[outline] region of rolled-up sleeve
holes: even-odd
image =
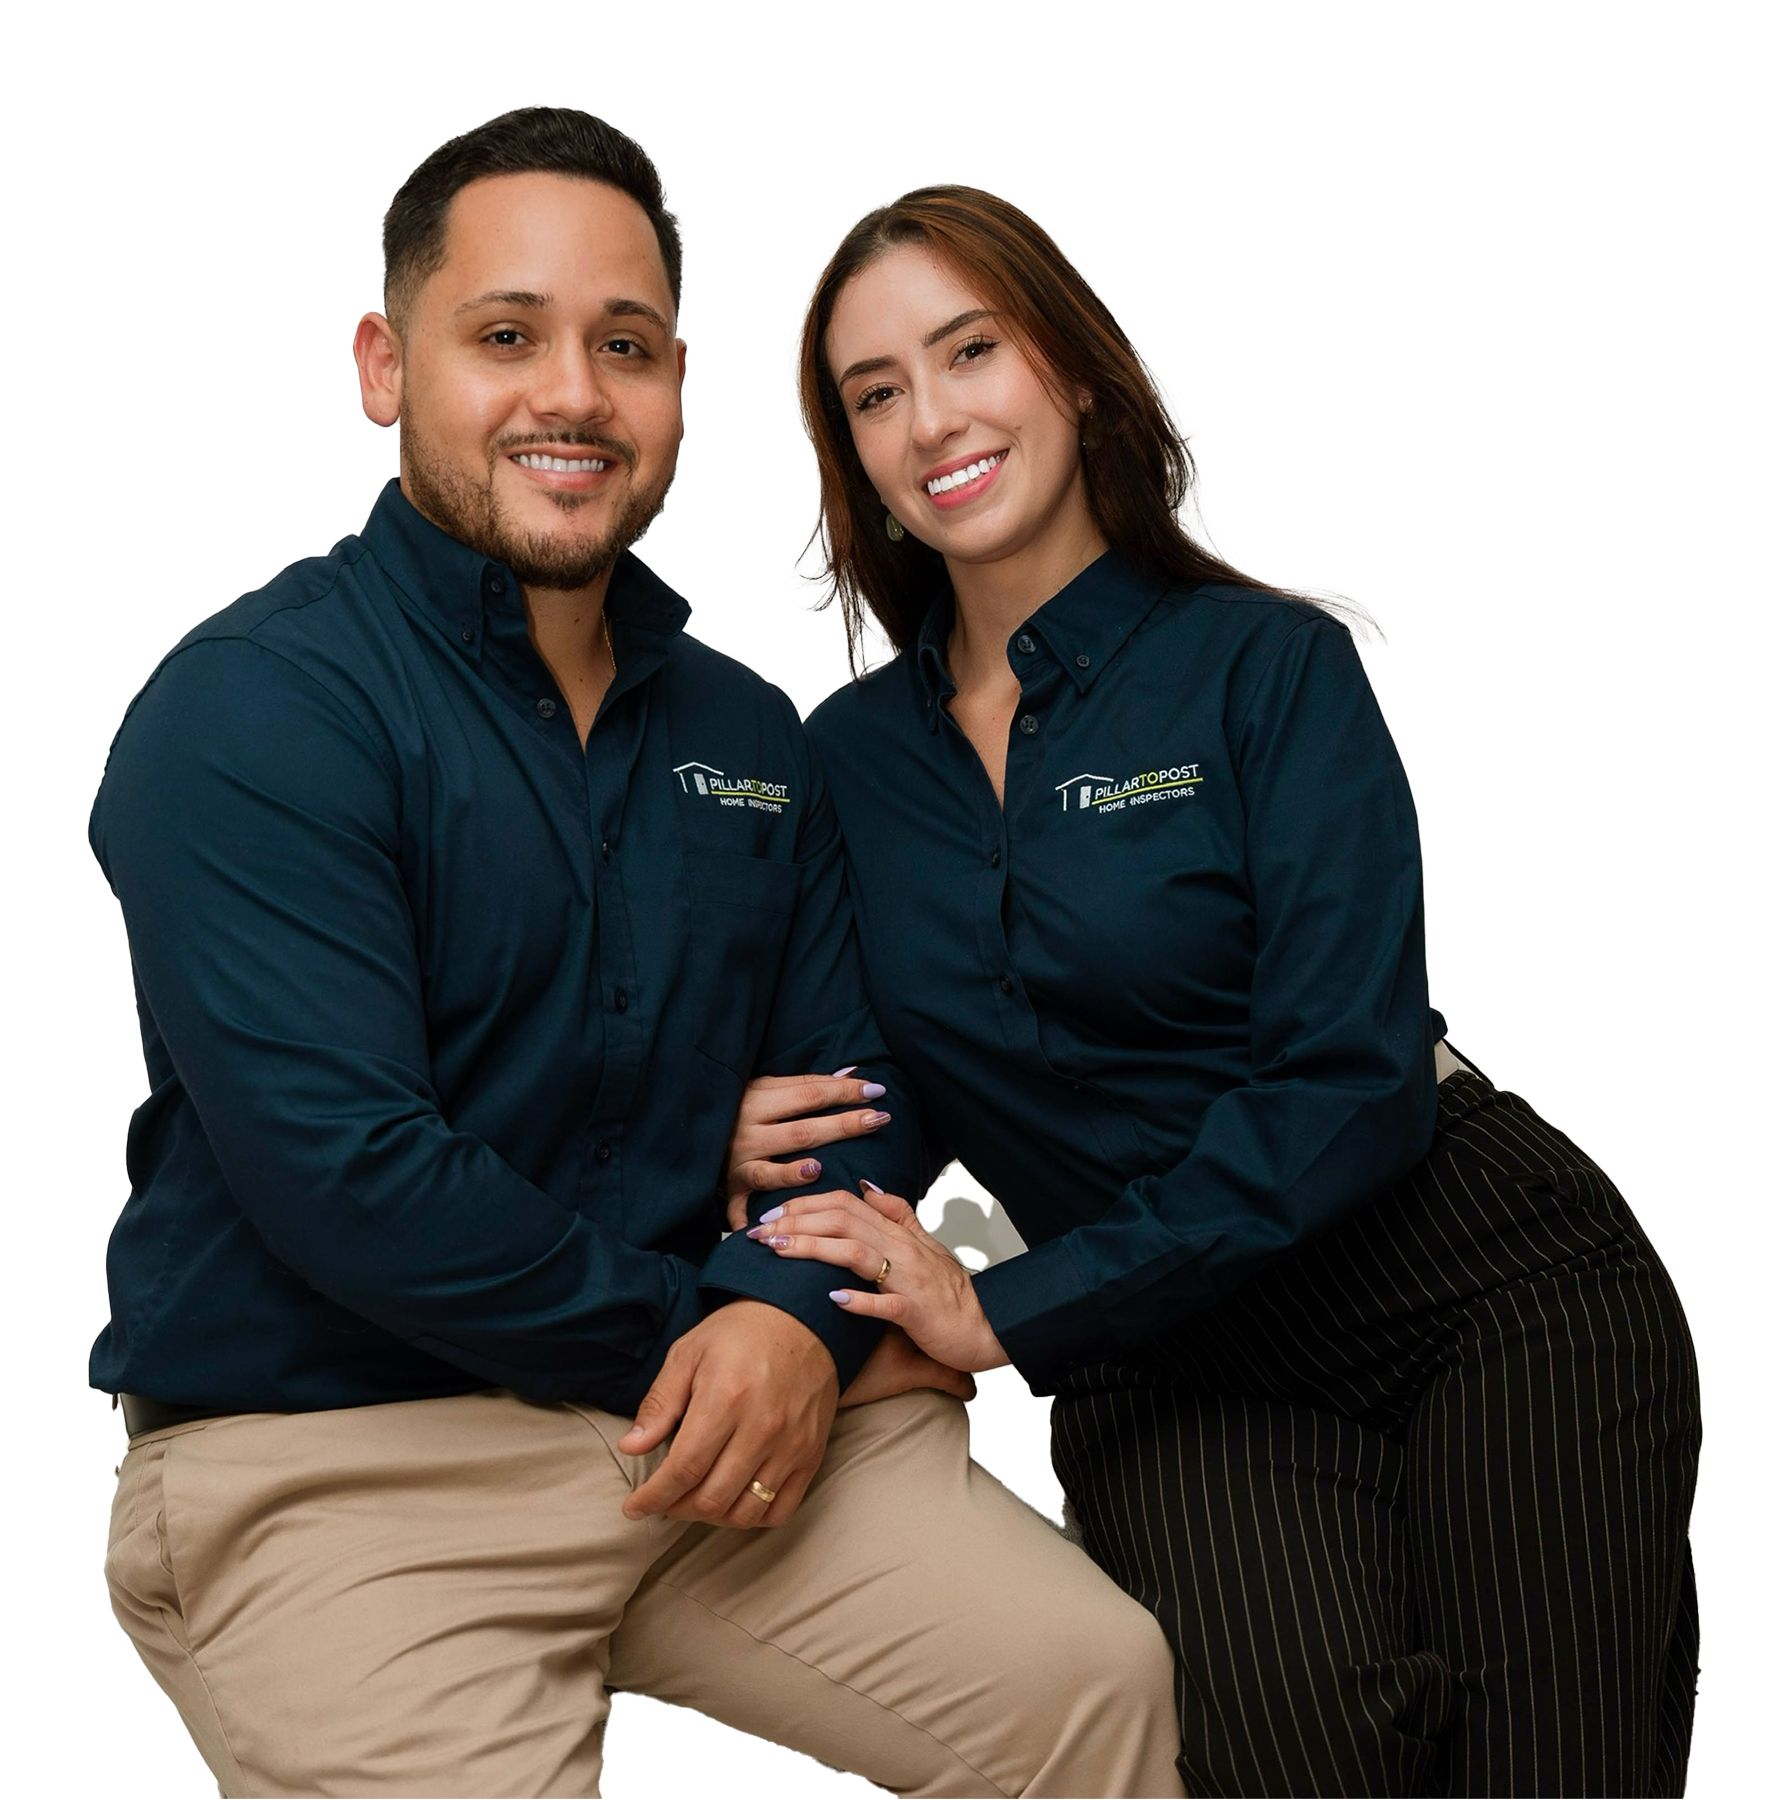
[[[1062,1368],[1091,1354],[1141,1343],[1219,1299],[1286,1250],[1324,1230],[1370,1193],[1405,1173],[1428,1149],[1436,1120],[1417,827],[1405,775],[1347,630],[1327,618],[1308,618],[1284,637],[1239,708],[1229,744],[1245,811],[1245,857],[1257,946],[1250,1021],[1251,1077],[1209,1104],[1191,1149],[1176,1165],[1131,1181],[1101,1216],[975,1277],[991,1327],[1033,1388],[1048,1392]]]

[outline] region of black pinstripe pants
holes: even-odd
[[[1683,1792],[1697,1673],[1697,1618],[1687,1533],[1700,1433],[1694,1351],[1677,1295],[1641,1228],[1602,1171],[1522,1100],[1467,1070],[1440,1084],[1438,1136],[1424,1163],[1345,1221],[1167,1339],[1073,1372],[1053,1405],[1053,1458],[1091,1557],[1157,1616],[1177,1655],[1185,1785],[1202,1795],[1677,1795]]]

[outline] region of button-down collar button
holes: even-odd
[[[1015,985],[1010,975],[1006,974],[999,977],[998,986],[1001,993],[1008,996],[1014,993]]]
[[[1031,635],[1023,632],[1016,640],[1017,649],[1025,655],[1033,653],[1035,649],[1035,641]]]
[[[549,697],[542,697],[536,701],[536,712],[541,719],[548,720],[555,716],[557,709],[557,702]]]
[[[1075,658],[1076,666],[1082,670],[1091,667],[1091,658],[1087,653],[1079,652]]]
[[[990,854],[990,866],[995,869],[1001,865],[1001,851],[995,848]]]
[[[1020,717],[1018,724],[1020,730],[1024,735],[1033,736],[1039,729],[1039,721],[1035,715],[1027,713]]]
[[[461,641],[468,645],[475,641],[475,631],[470,625],[461,627],[460,633]]]
[[[504,585],[502,578],[499,574],[492,572],[486,576],[486,591],[492,596],[498,596],[502,594]]]
[[[617,1013],[623,1014],[628,1010],[629,1000],[627,992],[623,988],[615,990],[614,999],[614,1008]]]
[[[612,1151],[609,1144],[603,1142],[596,1145],[595,1156],[598,1162],[605,1163],[611,1159]]]

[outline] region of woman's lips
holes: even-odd
[[[953,510],[970,502],[986,492],[997,479],[1008,457],[1008,451],[994,453],[994,458],[978,459],[982,462],[990,459],[993,465],[987,470],[958,485],[949,485],[932,494],[926,485],[925,491],[932,505],[942,510]]]

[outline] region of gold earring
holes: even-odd
[[[906,535],[905,529],[892,513],[888,510],[885,520],[885,528],[887,537],[894,543],[901,542]]]

